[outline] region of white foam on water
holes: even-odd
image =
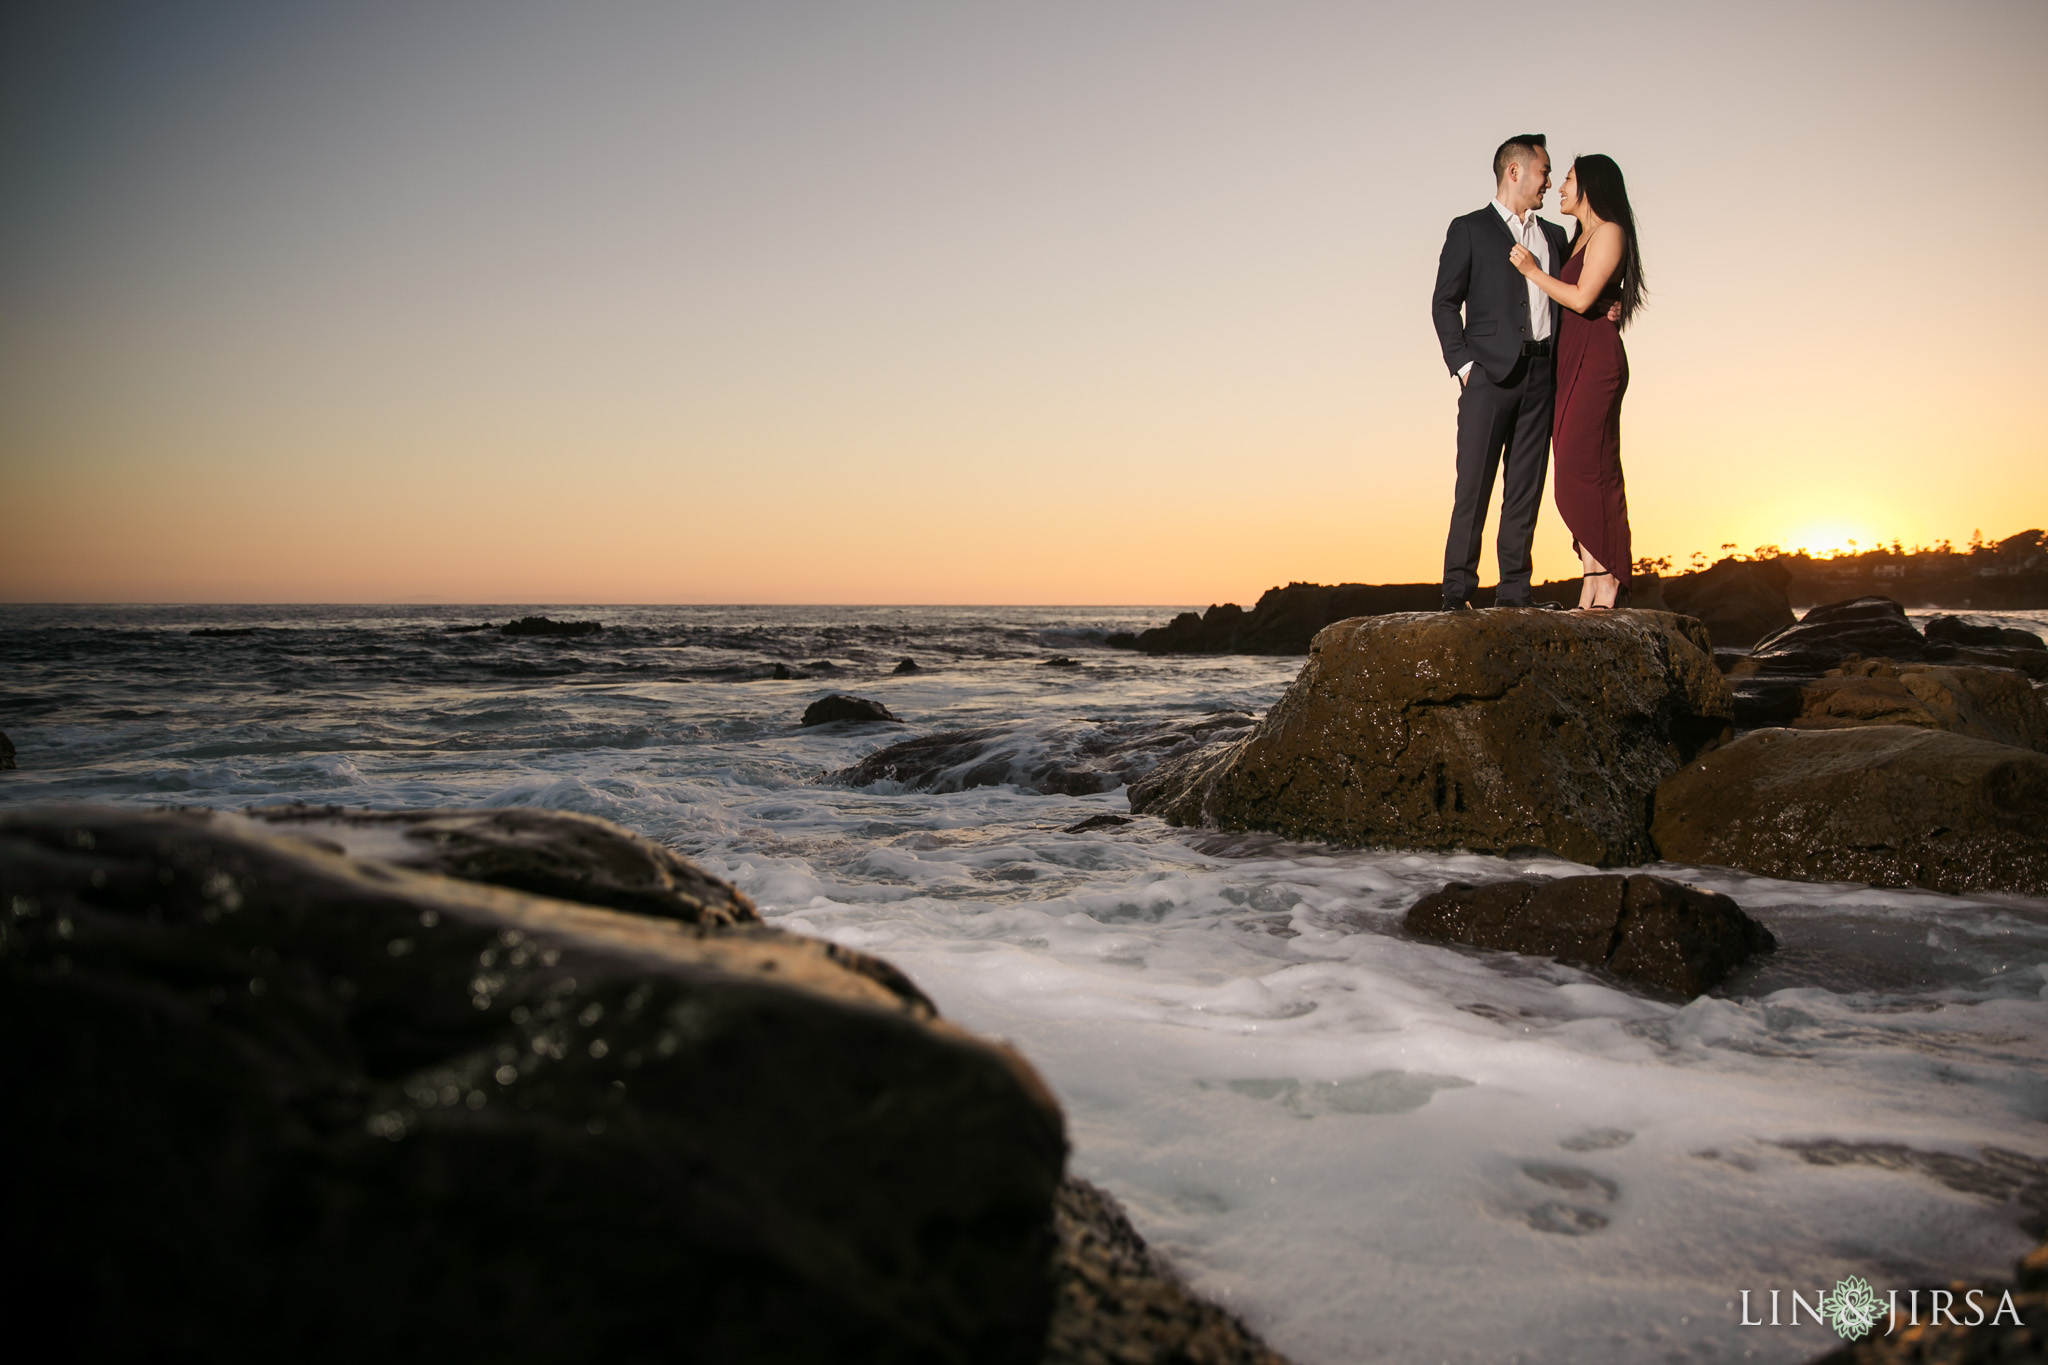
[[[1158,613],[823,611],[580,609],[642,633],[599,646],[430,641],[388,676],[297,677],[285,698],[198,677],[179,686],[126,687],[133,660],[51,664],[50,703],[8,715],[24,768],[0,782],[0,802],[63,798],[226,806],[293,798],[371,806],[530,805],[596,813],[678,847],[753,896],[773,923],[888,956],[961,1024],[1011,1041],[1044,1072],[1068,1111],[1074,1169],[1106,1186],[1182,1272],[1305,1365],[1360,1361],[1800,1361],[1835,1342],[1826,1327],[1743,1328],[1739,1291],[1820,1290],[1853,1273],[1885,1290],[2001,1273],[2029,1246],[2009,1179],[1956,1190],[1907,1162],[1818,1164],[1798,1144],[1859,1144],[1944,1154],[1992,1171],[1986,1148],[2048,1159],[2048,900],[1781,882],[1706,868],[1652,868],[1732,895],[1778,934],[1781,950],[1692,1003],[1650,999],[1576,968],[1408,939],[1403,912],[1444,881],[1585,872],[1559,860],[1340,850],[1166,829],[1156,821],[1064,834],[1086,815],[1128,813],[1123,791],[1064,798],[993,785],[931,794],[818,780],[897,738],[996,724],[1015,773],[1063,760],[1092,723],[1265,709],[1294,675],[1298,660],[1139,658],[1091,642]],[[878,698],[909,725],[799,728],[795,716],[827,690]],[[775,658],[837,660],[843,672],[812,682],[695,680],[763,672],[765,622],[794,637]],[[232,648],[139,637],[130,652]],[[465,608],[449,620],[504,620],[507,610]],[[1080,670],[1038,666],[1054,652],[1081,658]],[[2032,617],[1977,614],[1981,623],[2043,625]],[[905,653],[932,671],[889,675]],[[545,677],[573,656],[586,672]],[[13,696],[37,695],[17,669]]]

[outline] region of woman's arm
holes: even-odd
[[[1583,250],[1584,260],[1579,283],[1570,285],[1543,271],[1533,254],[1519,244],[1510,249],[1510,263],[1548,296],[1566,308],[1582,314],[1596,302],[1620,265],[1622,250],[1622,230],[1613,223],[1603,223],[1594,229]]]

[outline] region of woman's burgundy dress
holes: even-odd
[[[1554,499],[1559,512],[1574,537],[1574,551],[1582,547],[1624,585],[1629,581],[1632,552],[1619,444],[1619,415],[1628,380],[1628,364],[1618,325],[1608,321],[1605,314],[1619,291],[1618,276],[1583,315],[1564,309],[1557,348],[1556,394],[1553,421]],[[1584,264],[1583,251],[1569,257],[1558,278],[1575,285]]]

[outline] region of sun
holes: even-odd
[[[1788,553],[1805,553],[1815,558],[1852,554],[1876,547],[1874,537],[1866,529],[1833,523],[1810,525],[1794,533],[1782,543]]]

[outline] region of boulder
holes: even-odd
[[[490,623],[485,623],[453,625],[442,627],[442,633],[459,634],[477,633],[499,629]]]
[[[1064,668],[1078,668],[1082,666],[1080,662],[1068,656],[1061,655],[1046,659],[1041,663],[1041,667]]]
[[[1992,890],[2048,895],[2048,755],[1950,732],[1896,725],[1868,725],[1842,729],[1762,729],[1704,755],[1675,772],[1657,789],[1652,834],[1660,855],[1672,861],[1733,867],[1775,878],[1925,887],[1957,895]]]
[[[10,904],[0,928],[0,1080],[10,1104],[0,1135],[0,1201],[14,1333],[100,1359],[646,1359],[1036,1362],[1050,1320],[1063,1137],[1060,1112],[1032,1070],[1008,1049],[968,1036],[794,936],[749,923],[727,928],[585,906],[332,853],[245,819],[64,805],[0,814],[0,873]]]
[[[1145,1244],[1113,1197],[1086,1181],[1070,1176],[1061,1188],[1055,1207],[1055,1230],[1060,1245],[1055,1271],[1055,1305],[1041,1365],[1288,1365],[1236,1317],[1192,1294],[1170,1267]]]
[[[864,723],[904,723],[879,702],[846,694],[830,694],[811,703],[801,716],[801,725],[808,726],[839,722]]]
[[[915,661],[907,657],[900,660],[891,671],[896,675],[914,674],[923,671]]]
[[[1132,823],[1133,817],[1105,813],[1088,817],[1070,826],[1063,827],[1062,832],[1072,834],[1104,829],[1117,828]]]
[[[474,810],[375,811],[298,803],[249,810],[245,814],[273,830],[328,849],[416,870],[695,925],[724,927],[760,923],[758,912],[746,896],[669,849],[597,817],[565,811],[520,807]]]
[[[572,637],[600,633],[604,627],[598,621],[556,621],[544,616],[528,616],[508,623],[499,628],[500,635],[516,637]]]
[[[15,770],[17,766],[16,759],[16,748],[4,733],[0,733],[0,771]]]
[[[1412,906],[1404,921],[1409,932],[1424,938],[1546,957],[1610,972],[1621,979],[1687,998],[1709,991],[1752,954],[1775,949],[1775,938],[1728,897],[1651,875],[1608,875],[1502,881],[1479,886],[1453,882]]]
[[[1974,625],[1952,615],[1938,615],[1927,620],[1924,632],[1927,639],[1959,646],[1985,646],[2011,648],[2048,653],[2048,641],[2028,630],[2015,628]]]
[[[1929,657],[1928,641],[1909,621],[1902,606],[1889,597],[1869,596],[1813,607],[1799,620],[1757,641],[1746,664],[1738,664],[1734,676],[1750,673],[1806,673],[1816,675],[1850,657],[1919,661]],[[1947,653],[1945,647],[1935,650],[1937,656]]]
[[[993,727],[947,732],[902,741],[882,748],[832,777],[855,787],[889,780],[908,790],[951,792],[986,786],[1013,785],[1044,794],[1079,796],[1114,790],[1156,770],[1164,761],[1240,736],[1256,723],[1253,717],[1234,711],[1171,720],[1077,721],[1013,728]]]
[[[1663,598],[1670,610],[1701,619],[1715,645],[1748,648],[1770,634],[1795,623],[1788,596],[1790,571],[1775,561],[1724,559],[1704,570],[1662,580]]]
[[[1799,712],[1789,723],[1796,729],[1818,729],[1880,724],[1942,729],[1978,738],[2048,753],[2048,713],[2027,677],[2011,670],[1976,666],[1899,663],[1881,660],[1852,660],[1801,687]]]
[[[812,674],[793,670],[784,663],[778,662],[773,665],[770,677],[774,680],[811,680]]]
[[[1342,621],[1319,634],[1295,683],[1248,738],[1180,757],[1130,787],[1130,807],[1176,824],[1277,832],[1288,837],[1353,845],[1510,851],[1536,848],[1594,865],[1634,864],[1654,856],[1648,833],[1650,797],[1661,780],[1728,731],[1732,701],[1699,622],[1673,614],[1632,610],[1592,613],[1529,610],[1399,614]]]

